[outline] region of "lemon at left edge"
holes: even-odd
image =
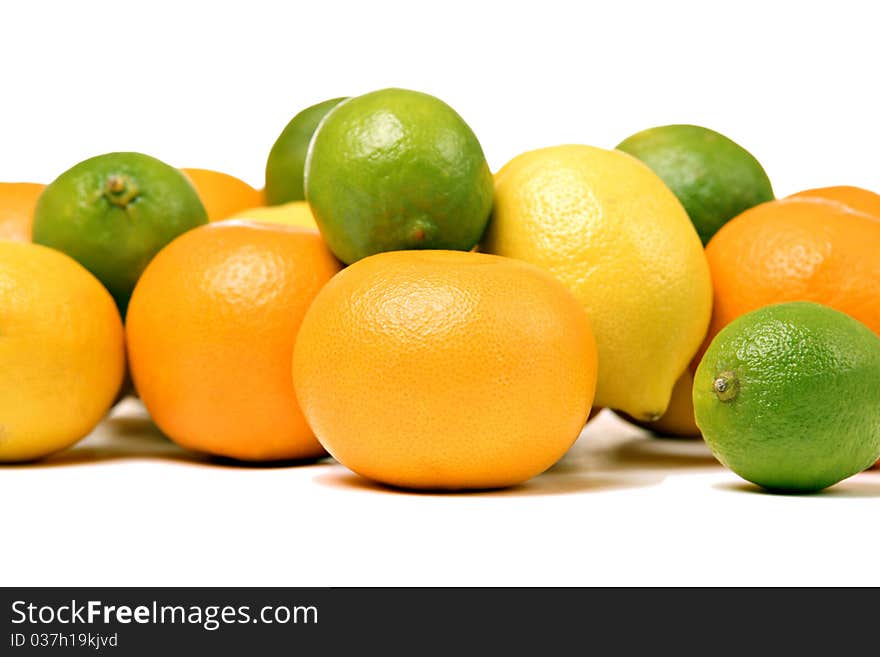
[[[18,462],[38,459],[65,448],[87,435],[105,416],[114,402],[122,384],[125,358],[122,322],[112,297],[96,278],[71,258],[57,251],[34,244],[0,241],[0,372],[0,462]]]

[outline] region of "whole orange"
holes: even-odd
[[[219,221],[230,217],[243,210],[265,205],[262,192],[236,177],[218,171],[194,168],[183,168],[182,170],[189,178],[196,190],[206,210],[209,222]]]
[[[748,210],[726,224],[710,241],[706,249],[715,292],[713,314],[705,345],[726,325],[741,315],[767,305],[788,301],[815,301],[845,312],[880,333],[880,226],[880,219],[855,211],[842,204],[814,198],[792,198],[765,203]]]
[[[676,385],[670,405],[675,410],[674,418],[669,412],[657,422],[640,425],[657,432],[683,436],[700,436],[694,419],[691,395],[692,374],[711,340],[727,324],[741,314],[772,303],[797,300],[814,300],[859,317],[880,334],[880,313],[876,304],[864,306],[860,300],[880,289],[880,268],[872,267],[869,261],[873,250],[879,246],[876,227],[862,224],[871,215],[880,218],[880,195],[858,187],[837,186],[805,190],[780,201],[771,202],[751,209],[734,219],[735,225],[706,247],[715,293],[713,320],[707,337],[691,366]]]
[[[293,370],[298,400],[318,439],[337,460],[364,477],[399,487],[428,489],[474,489],[514,485],[540,473],[557,461],[578,437],[591,408],[596,382],[596,347],[587,315],[578,301],[552,276],[525,262],[481,253],[427,250],[386,252],[362,259],[341,272],[321,291],[304,319],[294,353]]]
[[[131,299],[125,326],[131,375],[139,395],[160,429],[178,444],[191,449],[242,460],[258,461],[315,457],[324,454],[297,405],[290,372],[294,342],[304,314],[318,291],[341,268],[316,232],[285,226],[232,221],[201,226],[178,237],[155,256],[140,278]]]
[[[30,242],[34,210],[37,199],[46,186],[38,183],[0,183],[0,240],[8,240],[24,242]]]
[[[880,217],[880,194],[861,188],[852,186],[831,186],[806,190],[793,195],[788,198],[819,198],[838,202],[848,206],[854,210]]]

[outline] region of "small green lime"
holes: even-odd
[[[176,236],[207,221],[206,212],[193,186],[181,171],[147,155],[129,152],[119,152],[97,156],[81,162],[62,174],[46,188],[37,201],[33,223],[33,241],[59,250],[74,258],[95,275],[111,293],[124,317],[130,295],[140,275],[155,254]]]
[[[880,339],[862,323],[835,309],[811,302],[789,302],[765,307],[739,317],[723,329],[713,340],[696,370],[693,393],[696,421],[708,445],[721,462],[742,477],[765,488],[782,491],[814,491],[828,487],[872,465],[880,454]]]
[[[385,89],[347,100],[336,107],[321,124],[311,144],[306,167],[306,195],[325,241],[340,260],[349,264],[368,255],[391,250],[422,249],[470,250],[482,237],[491,211],[494,182],[481,147],[472,130],[452,108],[432,95],[400,89]]]
[[[706,128],[692,125],[668,125],[648,129],[628,137],[616,147],[634,156],[649,166],[670,188],[684,206],[704,245],[726,222],[751,207],[774,199],[771,183],[759,162],[746,150],[722,134]]]
[[[278,205],[294,201],[301,201],[305,199],[304,190],[304,165],[309,144],[315,131],[323,118],[345,98],[335,98],[311,106],[296,114],[285,127],[273,145],[267,160],[265,175],[265,196],[268,205]]]

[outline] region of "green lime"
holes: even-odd
[[[176,236],[207,221],[206,212],[193,186],[181,171],[147,155],[129,152],[100,155],[81,162],[63,173],[47,187],[38,199],[33,222],[33,241],[59,250],[74,258],[95,275],[111,293],[124,317],[130,295],[141,273],[156,253]]]
[[[433,96],[409,90],[385,89],[347,100],[336,107],[324,120],[312,141],[306,166],[306,195],[325,241],[340,260],[349,264],[368,255],[391,250],[422,249],[470,250],[481,239],[492,207],[493,179],[481,147],[472,130],[452,108]]]
[[[774,199],[771,183],[759,162],[746,150],[722,134],[706,128],[692,125],[668,125],[648,129],[628,137],[616,147],[634,156],[649,166],[670,188],[684,206],[704,245],[726,222],[751,207]]]
[[[765,488],[782,491],[813,491],[828,487],[872,465],[880,454],[880,339],[862,323],[835,309],[811,302],[789,302],[765,307],[739,317],[723,329],[710,344],[695,374],[693,397],[696,421],[708,445],[721,462],[742,477]]]
[[[335,98],[311,106],[296,114],[285,127],[273,145],[267,160],[265,176],[265,197],[268,205],[275,205],[304,200],[304,165],[309,144],[315,131],[323,118],[345,98]]]

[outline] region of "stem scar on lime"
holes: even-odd
[[[139,190],[135,182],[129,176],[123,175],[115,174],[108,177],[104,189],[104,195],[111,203],[120,207],[124,208],[138,196]]]
[[[722,402],[727,402],[731,401],[737,396],[739,389],[739,382],[735,373],[731,371],[724,371],[717,375],[713,382],[713,390],[717,398]]]

